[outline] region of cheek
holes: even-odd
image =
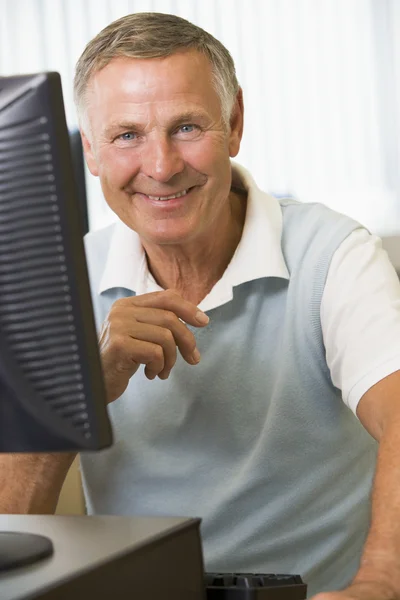
[[[129,183],[139,170],[139,163],[137,153],[127,149],[125,150],[110,148],[102,150],[99,154],[99,177],[110,187],[116,187],[123,188]]]
[[[184,161],[200,172],[210,174],[214,171],[217,164],[221,164],[224,160],[229,159],[229,155],[225,138],[221,136],[213,137],[209,136],[198,142],[190,143],[182,143],[179,150]]]

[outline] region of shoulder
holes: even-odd
[[[305,232],[315,233],[316,229],[321,230],[334,227],[335,230],[342,228],[358,228],[362,227],[359,223],[348,216],[334,210],[330,208],[321,202],[303,202],[290,198],[283,198],[278,200],[281,208],[284,227],[295,226],[296,231],[298,231],[298,224],[306,225]]]
[[[290,199],[280,199],[280,203],[282,214],[282,249],[288,264],[298,263],[308,259],[316,263],[322,261],[327,268],[333,255],[342,242],[354,231],[362,227],[358,222],[347,216],[331,209],[322,203],[305,203]]]
[[[326,350],[326,356],[334,384],[341,389],[345,403],[355,412],[360,399],[368,389],[400,367],[400,354],[400,283],[395,270],[382,246],[380,238],[364,229],[358,229],[348,236],[339,247],[332,258],[321,304],[321,322]]]

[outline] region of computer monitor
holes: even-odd
[[[83,242],[83,221],[74,174],[59,73],[43,73],[0,78],[0,453],[98,450],[110,446],[112,439],[94,321]]]
[[[65,118],[60,76],[55,73],[0,78],[0,437],[0,452],[41,452],[95,450],[111,445],[111,429],[107,414],[105,394],[97,343],[83,243],[83,228],[72,162],[68,131]]]

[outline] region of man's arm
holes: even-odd
[[[350,586],[341,592],[324,593],[316,595],[313,600],[400,600],[400,370],[380,381],[366,392],[358,404],[357,415],[364,426],[374,438],[379,441],[379,451],[373,489],[371,525],[364,549],[359,570]]]
[[[0,513],[15,514],[51,514],[55,512],[60,492],[69,469],[76,455],[75,453],[40,454],[0,454]]]

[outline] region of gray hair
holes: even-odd
[[[87,44],[76,66],[74,81],[74,97],[80,122],[84,121],[87,103],[86,92],[91,78],[95,73],[103,68],[115,57],[144,58],[156,58],[169,56],[177,52],[193,49],[205,55],[211,63],[214,87],[221,101],[221,108],[224,125],[228,125],[231,114],[239,88],[233,58],[222,43],[203,29],[180,17],[168,14],[147,12],[127,15],[111,23]]]

